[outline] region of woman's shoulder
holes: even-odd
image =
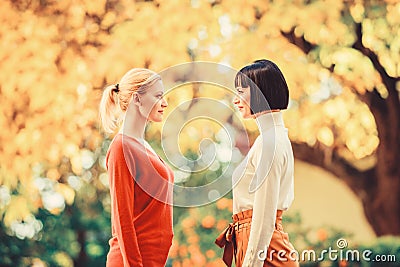
[[[121,134],[117,134],[112,140],[109,146],[106,157],[107,159],[110,157],[115,157],[119,155],[123,154],[123,146],[122,139],[120,135]]]
[[[270,134],[272,133],[267,134],[261,133],[256,139],[252,147],[256,153],[256,151],[260,152],[261,151],[274,149],[276,144],[276,138],[275,134]]]
[[[146,154],[146,150],[145,145],[135,138],[119,133],[113,139],[110,145],[108,150],[108,154],[117,154],[122,155],[126,154],[127,155],[129,154],[130,157],[139,158]]]
[[[139,161],[143,158],[144,148],[138,141],[133,138],[126,136],[122,134],[117,134],[112,140],[108,149],[106,157],[106,162],[111,161],[120,162],[126,162],[127,159],[132,163]]]
[[[276,158],[281,156],[281,146],[280,148],[278,137],[277,139],[275,135],[266,135],[260,134],[256,139],[253,145],[251,150],[249,152],[249,156],[253,163],[259,162],[260,160],[263,162],[271,162]]]

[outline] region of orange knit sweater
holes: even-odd
[[[112,237],[109,242],[110,250],[107,256],[107,267],[137,266],[152,267],[165,266],[169,250],[172,243],[173,234],[172,223],[172,194],[173,172],[161,159],[136,139],[122,134],[117,134],[110,146],[106,158],[106,164],[108,172],[111,198],[111,213]]]

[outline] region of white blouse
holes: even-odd
[[[269,245],[275,228],[276,214],[277,210],[287,210],[291,204],[294,198],[294,160],[291,143],[288,137],[288,131],[285,127],[281,112],[274,112],[261,115],[256,118],[260,133],[247,155],[234,171],[232,176],[233,182],[233,214],[246,210],[253,209],[252,221],[248,246],[243,264],[244,267],[251,266],[263,266],[263,261],[257,259],[258,252],[262,249],[265,253]]]

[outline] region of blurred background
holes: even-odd
[[[98,115],[98,105],[104,85],[116,83],[128,69],[141,66],[158,72],[177,64],[194,61],[211,61],[237,69],[257,59],[266,58],[276,62],[283,72],[290,87],[290,105],[284,116],[295,154],[295,201],[284,217],[284,226],[297,250],[313,249],[317,252],[335,246],[338,238],[346,238],[349,249],[370,250],[376,255],[396,255],[396,262],[310,261],[301,262],[301,266],[400,266],[400,45],[400,3],[396,0],[369,1],[309,0],[248,0],[135,1],[129,0],[1,0],[0,5],[0,128],[0,258],[0,266],[105,266],[110,230],[110,199],[105,164],[105,155],[112,136],[102,133]],[[229,193],[216,202],[196,208],[175,208],[174,219],[175,236],[167,266],[224,266],[221,260],[222,251],[214,245],[215,238],[231,219],[232,201]],[[186,158],[198,158],[198,142],[205,138],[221,143],[220,126],[199,120],[180,134],[179,147]],[[195,97],[210,96],[216,99],[228,99],[227,95],[208,85],[192,85],[168,95],[169,109]],[[226,164],[226,159],[219,157],[210,172],[191,176],[177,173],[178,183],[189,186],[210,183]],[[161,151],[160,140],[162,125],[150,124],[145,134],[155,149]],[[256,128],[250,122],[240,122],[228,114],[223,119],[234,127],[244,123],[251,141],[257,135]],[[193,108],[200,114],[205,107],[193,103],[180,107],[182,121]]]

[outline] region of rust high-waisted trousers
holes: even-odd
[[[225,246],[223,259],[227,266],[231,266],[232,262],[232,258],[235,258],[236,267],[242,267],[243,261],[246,254],[250,233],[251,226],[252,210],[248,210],[232,215],[233,223],[229,225],[227,229],[217,238],[216,243],[221,247]],[[269,246],[267,252],[261,253],[255,252],[254,261],[258,261],[258,255],[264,260],[264,267],[297,267],[299,266],[298,262],[293,260],[297,256],[294,252],[294,248],[289,239],[288,234],[283,231],[282,222],[282,210],[277,210],[275,229]]]

